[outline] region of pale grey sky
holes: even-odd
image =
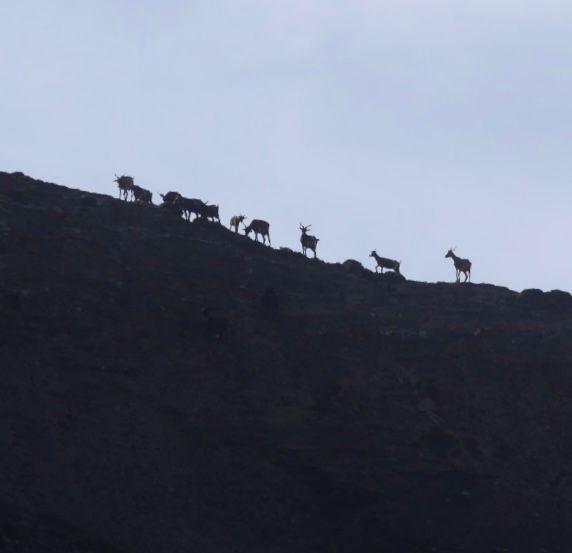
[[[563,1],[489,0],[336,1],[332,0],[129,0],[0,0],[0,53],[1,97],[0,170],[17,171],[72,187],[116,195],[113,172],[132,174],[138,183],[156,193],[171,190],[220,204],[225,225],[235,212],[270,221],[273,244],[299,248],[298,223],[311,224],[320,241],[319,256],[329,262],[356,258],[372,269],[371,250],[401,260],[403,273],[411,279],[434,281],[454,279],[452,263],[443,256],[451,245],[474,262],[473,280],[517,288],[572,289],[572,256],[569,252],[571,190],[572,86],[572,3]]]

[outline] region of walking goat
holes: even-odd
[[[470,260],[461,258],[454,254],[455,248],[450,248],[444,258],[450,258],[453,260],[456,272],[456,282],[459,283],[461,273],[463,273],[466,279],[462,282],[470,282],[471,274],[471,270],[472,264]]]
[[[305,257],[307,253],[307,248],[314,252],[314,258],[316,258],[316,250],[319,239],[313,236],[306,233],[311,229],[311,225],[305,226],[300,223],[299,228],[302,233],[300,240],[302,247],[302,252]]]
[[[263,220],[253,219],[249,225],[244,227],[244,232],[246,236],[249,236],[250,232],[254,232],[255,236],[255,241],[259,242],[258,241],[258,235],[260,234],[262,237],[264,245],[266,242],[266,237],[268,237],[269,246],[271,244],[269,232],[269,223]]]
[[[375,249],[370,253],[370,257],[374,258],[377,264],[376,267],[376,274],[380,268],[382,275],[383,273],[383,269],[389,269],[393,270],[397,273],[400,273],[400,263],[402,262],[382,257],[380,257],[377,253]]]

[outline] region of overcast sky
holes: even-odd
[[[270,221],[273,244],[299,249],[298,223],[313,224],[312,233],[320,238],[318,255],[329,262],[356,258],[372,269],[371,250],[402,261],[402,272],[411,279],[433,281],[454,279],[453,263],[443,257],[450,246],[473,261],[473,280],[517,288],[572,289],[571,207],[572,203],[572,5],[569,1],[455,0],[197,0],[21,0],[0,2],[0,170],[17,171],[68,186],[115,195],[114,173],[126,173],[155,194],[171,190],[220,204],[224,224],[236,212]]]

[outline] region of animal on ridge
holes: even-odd
[[[456,272],[456,282],[459,283],[461,273],[463,273],[465,277],[464,283],[470,282],[471,276],[471,270],[472,264],[470,260],[458,257],[454,252],[456,248],[450,248],[446,254],[444,258],[452,258]]]
[[[269,223],[263,220],[253,219],[249,225],[244,227],[244,232],[246,236],[249,236],[250,232],[254,232],[255,236],[255,241],[259,242],[258,241],[258,235],[261,234],[263,241],[263,243],[266,244],[266,237],[268,237],[269,246],[271,244],[269,232]]]
[[[317,255],[316,250],[319,239],[313,236],[306,233],[311,229],[311,225],[305,226],[300,223],[299,228],[302,233],[300,240],[302,247],[302,252],[305,257],[308,249],[314,252],[314,259]]]
[[[244,222],[247,217],[244,215],[235,215],[230,219],[230,223],[229,225],[232,230],[233,228],[235,233],[238,233],[239,225]]]
[[[389,269],[393,270],[397,273],[400,273],[400,268],[401,262],[387,258],[382,257],[377,254],[376,250],[374,250],[370,253],[370,257],[374,258],[377,264],[375,269],[377,274],[379,268],[382,275],[383,273],[383,269]]]
[[[125,175],[119,176],[116,173],[114,182],[118,184],[117,185],[119,190],[119,198],[128,202],[129,198],[133,199],[133,193],[135,185],[133,177]]]

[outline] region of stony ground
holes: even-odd
[[[391,553],[567,553],[572,550],[571,402],[572,390],[572,297],[565,293],[515,292],[491,286],[414,283],[381,278],[351,263],[332,265],[262,246],[213,223],[187,223],[162,210],[35,181],[23,175],[0,173],[0,548],[9,553],[167,552],[252,553],[381,551]]]

